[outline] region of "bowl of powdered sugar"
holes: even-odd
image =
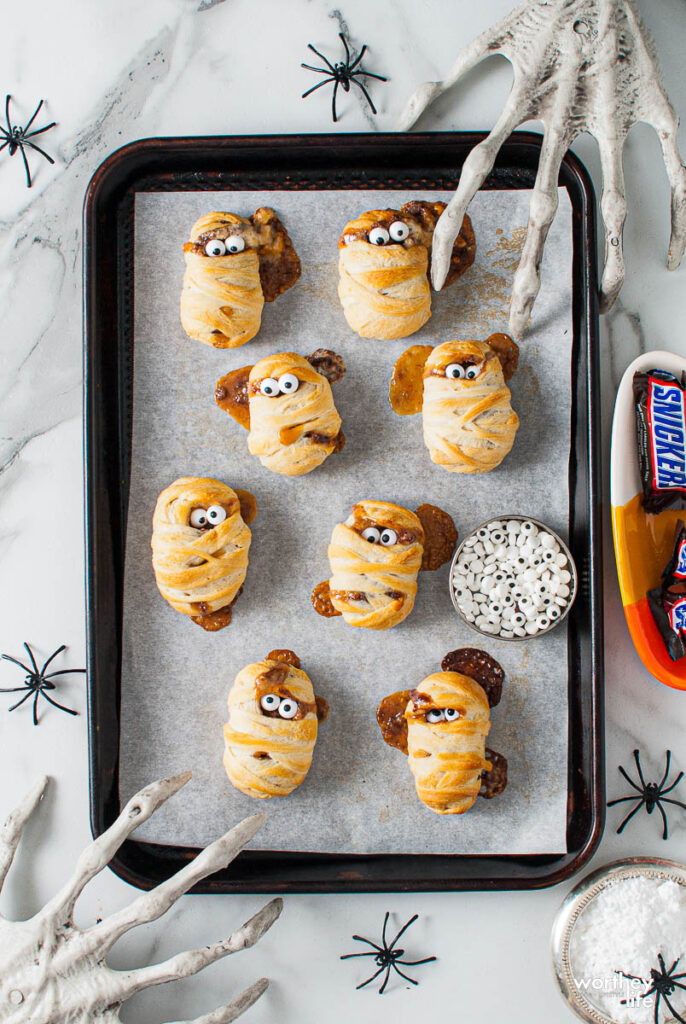
[[[553,967],[563,995],[580,1019],[598,1024],[648,1024],[686,1020],[686,866],[667,860],[634,858],[611,864],[589,875],[567,896],[556,917],[552,935]]]

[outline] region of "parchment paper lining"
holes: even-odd
[[[476,478],[450,474],[431,464],[422,440],[421,417],[395,417],[387,402],[388,381],[394,360],[409,344],[436,344],[455,337],[483,338],[506,327],[507,301],[527,222],[529,191],[479,192],[470,209],[477,240],[477,262],[458,283],[433,298],[434,316],[418,334],[398,342],[362,341],[347,327],[337,297],[337,239],[346,221],[367,209],[399,206],[411,198],[449,198],[449,194],[377,191],[192,193],[143,193],[135,198],[135,333],[133,462],[127,533],[122,684],[120,788],[122,800],[153,779],[190,768],[194,780],[135,834],[148,841],[196,846],[206,844],[246,814],[265,809],[269,819],[253,844],[256,848],[326,852],[512,854],[566,851],[567,753],[567,680],[566,625],[543,638],[517,644],[486,640],[459,622],[448,596],[448,567],[421,575],[414,613],[399,627],[384,633],[351,629],[341,619],[323,620],[315,614],[308,599],[312,586],[328,576],[327,545],[333,525],[346,517],[353,502],[370,496],[414,507],[428,501],[450,511],[462,536],[489,516],[511,511],[539,517],[567,538],[571,386],[571,207],[564,189],[544,254],[542,290],[511,389],[521,425],[513,451],[498,470]],[[374,717],[377,703],[391,691],[414,686],[438,667],[446,651],[465,645],[486,648],[503,664],[507,674],[502,703],[494,710],[488,744],[508,757],[510,782],[504,794],[460,816],[436,816],[419,803],[404,755],[384,745]],[[265,307],[260,335],[237,351],[218,351],[186,338],[179,323],[178,303],[184,266],[181,248],[195,219],[214,208],[248,215],[262,204],[274,207],[287,226],[303,264],[303,276],[291,291]],[[151,515],[159,490],[182,475],[212,476],[255,493],[259,505],[245,587],[228,628],[210,635],[168,607],[156,590],[150,560]],[[290,480],[271,473],[247,453],[246,432],[214,405],[213,390],[218,376],[274,352],[293,350],[305,354],[323,345],[344,356],[349,372],[333,389],[347,439],[345,450],[305,477]],[[237,670],[275,648],[294,648],[332,712],[320,730],[312,768],[304,784],[285,800],[254,801],[231,788],[221,765],[226,696]]]

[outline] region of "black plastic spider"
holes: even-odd
[[[17,125],[13,126],[10,120],[9,108],[11,96],[7,94],[6,99],[6,105],[5,109],[7,129],[0,124],[0,133],[6,139],[0,146],[0,151],[9,146],[9,155],[12,156],[19,150],[22,156],[26,173],[27,187],[31,187],[32,183],[29,165],[25,151],[25,147],[29,147],[39,153],[48,160],[50,164],[54,164],[54,159],[30,139],[47,131],[56,125],[55,121],[41,128],[29,131],[45,100],[41,100],[25,128]]]
[[[668,972],[662,954],[658,953],[659,970],[654,968],[650,972],[650,981],[621,971],[614,972],[630,980],[641,981],[650,987],[637,998],[643,999],[655,994],[654,1009],[654,1023],[658,1024],[660,1002],[663,998],[667,1007],[673,1018],[681,1024],[686,1024],[686,1019],[678,1014],[671,1004],[668,997],[673,995],[677,988],[686,991],[686,985],[679,980],[686,978],[686,973],[678,974],[673,974],[681,959],[675,960]],[[621,1000],[622,1004],[626,1004],[630,1000]]]
[[[641,768],[639,751],[635,749],[633,753],[641,785],[640,786],[631,779],[623,767],[619,765],[619,771],[636,792],[640,794],[639,797],[629,796],[616,799],[609,802],[607,806],[611,807],[619,803],[636,800],[637,804],[624,819],[616,831],[619,835],[628,823],[645,803],[647,814],[651,814],[656,806],[662,816],[663,824],[663,840],[668,839],[668,825],[662,803],[670,803],[686,809],[686,804],[674,799],[668,798],[664,795],[674,790],[684,776],[684,771],[680,772],[674,782],[666,788],[663,788],[669,774],[671,761],[671,750],[666,750],[666,764],[664,774],[660,783],[646,783]]]
[[[389,980],[391,969],[395,970],[400,976],[412,984],[417,985],[418,981],[409,977],[398,968],[397,964],[410,965],[416,965],[428,963],[436,960],[435,955],[416,961],[405,961],[400,958],[404,955],[405,950],[401,948],[395,949],[396,944],[405,931],[418,919],[417,913],[403,926],[389,946],[386,939],[386,931],[390,913],[386,911],[382,933],[382,947],[370,940],[356,935],[351,936],[354,940],[363,942],[373,947],[371,951],[342,955],[339,959],[373,956],[379,969],[368,979],[356,987],[357,991],[373,981],[385,970],[386,974],[382,984],[379,990],[379,994],[383,994]]]
[[[27,691],[22,698],[8,709],[10,712],[21,706],[33,695],[33,722],[34,726],[38,725],[37,708],[38,700],[41,695],[51,704],[57,708],[71,715],[78,715],[77,711],[64,706],[51,698],[46,691],[51,691],[57,688],[51,680],[57,676],[76,673],[85,673],[86,669],[78,669],[62,670],[46,674],[46,670],[55,657],[66,649],[66,645],[61,645],[46,661],[40,670],[34,655],[27,642],[23,644],[30,658],[31,666],[26,665],[17,659],[7,654],[1,654],[2,659],[12,662],[22,668],[27,673],[23,686],[14,688],[2,688],[0,692],[13,693]]]
[[[332,111],[333,121],[337,123],[336,102],[337,91],[340,84],[346,93],[350,91],[350,84],[355,84],[361,89],[373,113],[377,113],[375,106],[364,84],[357,80],[358,76],[366,76],[382,81],[388,81],[385,77],[365,71],[359,65],[368,46],[363,46],[358,56],[351,62],[351,55],[348,43],[343,33],[338,35],[344,45],[346,60],[333,64],[310,43],[307,47],[325,62],[326,68],[315,67],[302,63],[301,67],[314,72],[326,75],[326,78],[302,94],[303,99],[318,89],[330,82],[334,82],[332,101]]]

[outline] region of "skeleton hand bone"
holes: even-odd
[[[665,92],[654,44],[643,25],[633,0],[528,0],[464,49],[445,81],[424,83],[409,99],[397,128],[408,131],[428,106],[485,58],[498,53],[508,58],[514,67],[514,83],[505,107],[492,132],[470,152],[464,164],[457,192],[437,223],[432,249],[432,280],[435,289],[441,288],[447,275],[452,247],[470,202],[491,171],[503,142],[524,120],[541,119],[545,127],[536,182],[532,194],[526,242],[514,281],[510,309],[510,333],[519,340],[527,327],[541,283],[540,270],[546,238],[558,206],[557,184],[560,165],[567,150],[580,133],[589,132],[598,141],[603,173],[602,214],[605,225],[605,264],[600,293],[601,312],[609,310],[620,292],[625,276],[622,236],[626,207],[622,154],[628,132],[639,120],[651,124],[658,134],[671,187],[671,235],[667,264],[670,271],[679,267],[686,244],[686,174],[677,145],[678,119]]]
[[[263,813],[247,818],[201,852],[179,872],[110,917],[82,931],[73,924],[74,904],[88,882],[101,872],[124,840],[190,779],[189,772],[148,785],[130,800],[114,823],[80,855],[71,879],[31,920],[16,922],[0,917],[0,1018],[4,1024],[116,1024],[121,1003],[142,989],[195,974],[218,959],[254,945],[281,914],[282,899],[274,899],[228,938],[199,950],[181,953],[162,963],[130,971],[115,971],[107,966],[105,956],[118,939],[135,926],[158,919],[194,884],[230,863],[264,823]],[[7,819],[0,835],[0,889],[12,862],[24,828],[42,796],[48,779],[41,778]],[[251,1006],[265,991],[269,982],[263,977],[228,1004],[187,1024],[229,1024]]]

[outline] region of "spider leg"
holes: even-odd
[[[607,803],[607,807],[611,807],[622,802],[633,801],[640,798],[632,796],[628,796],[621,798],[617,798],[612,800]]]
[[[342,32],[338,34],[344,46],[346,57],[346,65],[349,71],[350,69],[350,63],[351,55],[347,41],[345,36]],[[367,48],[363,47],[362,53]]]
[[[336,97],[339,84],[339,79],[337,78],[334,85],[332,99],[332,111],[333,121],[337,123],[336,106]]]
[[[82,673],[86,674],[87,670],[84,668],[79,669],[61,670],[47,674],[41,673],[42,678],[47,681],[55,677],[67,674],[75,674]]]
[[[23,132],[24,136],[28,130],[42,107],[45,100],[41,99],[37,107],[29,121],[25,127]]]
[[[33,722],[34,726],[38,726],[38,721],[37,708],[40,690],[36,689],[33,702]]]
[[[390,969],[383,965],[377,970],[378,971],[361,984],[356,986],[356,991],[364,987],[369,984],[377,978],[385,969]]]
[[[411,961],[399,960],[395,963],[401,963],[404,965],[420,965],[438,960],[436,956],[431,956],[417,961]]]
[[[17,659],[11,656],[6,654],[1,654],[2,659],[7,660],[17,665],[23,669],[28,675],[32,675],[32,669],[28,667]]]
[[[330,61],[311,44],[308,44],[308,48],[312,50],[318,57],[323,60],[332,73],[335,73],[335,70],[333,66]]]
[[[354,940],[363,942],[368,944],[374,948],[377,952],[383,952],[383,948],[372,941],[368,939],[355,934],[352,937]],[[369,955],[368,953],[363,955]]]
[[[323,80],[302,94],[301,98],[305,98],[318,89],[330,82],[335,80],[330,77]]]
[[[23,692],[28,687],[24,686],[12,688],[6,688],[0,689],[0,693],[8,693]]]
[[[378,954],[373,950],[369,951],[351,954],[341,955],[340,959],[356,958],[363,957],[371,956],[375,956]]]
[[[671,750],[666,750],[665,763],[665,770],[662,779],[658,785],[658,789],[661,793],[663,786],[667,780],[671,763]]]
[[[9,93],[6,96],[6,102],[5,109],[7,128],[10,135],[12,134],[12,128],[9,113],[9,106],[11,97]]]
[[[379,995],[383,995],[387,985],[390,977],[391,965],[389,964],[386,968],[386,977],[385,977],[382,985],[379,990]]]
[[[34,671],[36,675],[40,675],[37,663],[34,655],[29,645],[25,641],[24,646],[26,650],[29,655],[32,666]]]
[[[619,772],[632,787],[634,789],[638,792],[642,794],[643,790],[629,777],[625,769],[620,765],[618,768]],[[645,788],[645,782],[644,785]]]
[[[408,920],[406,924],[400,930],[388,949],[393,950],[396,944],[400,938],[404,933],[414,922],[419,917],[416,913],[412,918]]]
[[[662,836],[663,840],[667,840],[668,836],[668,828],[667,819],[664,810],[661,805],[661,802],[658,800],[656,804],[657,808],[661,815],[663,823],[663,834]]]
[[[54,700],[42,689],[42,696],[51,704],[57,708],[63,711],[72,715],[78,715],[78,712],[63,705]]]
[[[52,122],[40,128],[28,133],[25,130],[24,135],[24,140],[28,139],[45,132],[49,130],[56,125],[56,122]]]
[[[387,77],[372,73],[363,70],[359,70],[350,75],[351,78],[354,78],[360,75],[373,78],[382,81],[388,81]]]
[[[1,888],[11,865],[25,826],[41,799],[48,781],[46,776],[41,776],[26,794],[19,805],[12,811],[6,819],[0,832],[0,888]]]
[[[397,973],[402,977],[409,982],[414,985],[418,985],[418,981],[409,977],[403,972],[398,968],[396,963],[394,963],[393,966]]]
[[[46,661],[43,666],[39,673],[36,668],[37,675],[44,676],[47,668],[57,655],[66,649],[66,645],[61,645]]]
[[[667,802],[678,806],[682,808],[686,809],[686,804],[680,801],[671,798],[665,797],[660,797],[660,802]]]
[[[24,702],[30,698],[32,694],[32,690],[28,690],[25,696],[20,700],[9,708],[7,710],[11,712],[21,706]]]
[[[662,998],[663,998],[670,1012],[673,1016],[675,1020],[681,1022],[681,1024],[684,1024],[685,1018],[679,1015],[671,1004],[667,996],[662,993]]]
[[[646,785],[640,762],[640,754],[638,749],[634,749],[633,754],[634,760],[636,765],[640,781],[645,789]]]
[[[628,814],[617,829],[615,834],[621,834],[625,827],[640,809],[644,805],[644,801],[640,798],[637,802],[637,806]]]
[[[684,772],[682,770],[679,774],[674,782],[670,786],[663,790],[661,788],[661,796],[674,790],[684,776]]]
[[[332,74],[328,68],[318,68],[302,63],[301,62],[301,67],[317,73],[328,75]]]
[[[55,160],[48,154],[36,144],[30,141],[24,141],[23,145],[28,146],[40,153],[42,155],[48,160],[50,164],[54,164]]]
[[[350,80],[359,87],[363,93],[373,113],[376,115],[377,111],[371,98],[368,92],[363,84],[355,79]]]
[[[623,232],[627,211],[627,204],[625,196],[625,182],[622,162],[624,138],[617,138],[611,141],[601,134],[598,140],[602,168],[603,188],[601,203],[601,210],[605,228],[605,259],[600,291],[600,308],[602,312],[608,311],[613,305],[623,285],[625,278],[625,265],[623,247]]]
[[[390,916],[390,912],[387,911],[385,914],[384,922],[382,930],[382,943],[384,950],[387,950],[393,948],[388,946],[386,935],[387,926]]]

